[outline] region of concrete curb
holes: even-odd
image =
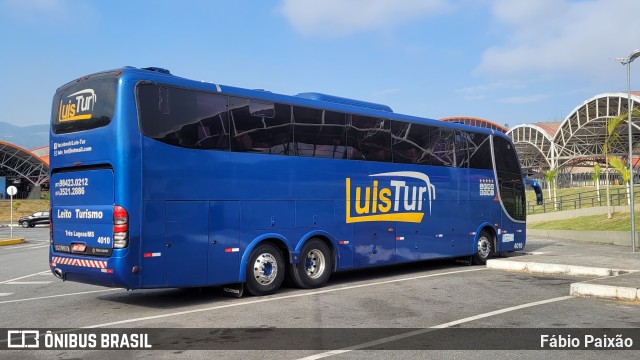
[[[0,246],[11,245],[23,243],[26,240],[23,238],[15,238],[11,239],[4,239],[0,240]]]
[[[631,272],[634,270],[628,270],[590,267],[571,265],[533,262],[516,261],[500,259],[495,259],[493,260],[488,260],[486,266],[492,269],[512,271],[519,271],[531,273],[546,274],[555,274],[575,276],[598,276],[602,277],[619,275]]]
[[[639,272],[636,270],[630,270],[590,267],[571,265],[547,263],[517,261],[501,259],[487,260],[487,268],[500,270],[525,272],[535,274],[548,274],[578,276],[596,276],[604,278],[612,278],[621,275]],[[640,302],[640,289],[635,287],[625,286],[617,286],[597,284],[586,282],[571,283],[570,288],[570,295],[577,297],[588,297],[629,301]]]
[[[578,297],[591,297],[629,301],[640,301],[640,289],[636,288],[604,285],[584,283],[574,283],[570,285],[570,295]]]

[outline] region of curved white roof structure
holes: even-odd
[[[509,130],[507,134],[512,138],[521,159],[521,164],[525,173],[532,174],[540,173],[552,168],[556,169],[588,163],[604,163],[602,148],[607,136],[607,122],[611,119],[628,113],[628,93],[603,93],[588,99],[578,106],[560,123],[521,124]],[[617,128],[618,141],[611,144],[610,154],[623,157],[628,157],[628,128],[626,120],[622,125]],[[632,119],[634,147],[640,140],[640,118],[636,117]],[[631,92],[631,103],[633,108],[640,109],[640,92]]]
[[[32,152],[15,145],[4,142],[0,142],[0,176],[15,176],[25,179],[35,186],[39,186],[49,181],[49,170],[48,157],[44,159]]]

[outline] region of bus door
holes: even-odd
[[[376,221],[372,222],[353,223],[353,234],[355,253],[354,259],[356,267],[364,267],[391,264],[396,261],[396,223],[391,221]]]
[[[173,287],[194,286],[200,286],[206,283],[208,270],[209,218],[209,201],[166,201],[166,216],[164,244],[165,248],[165,286]]]

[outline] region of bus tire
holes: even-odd
[[[273,294],[279,289],[284,279],[285,272],[285,268],[282,255],[279,249],[271,243],[264,243],[257,246],[252,252],[247,263],[246,276],[246,288],[249,293],[255,296],[261,296]]]
[[[300,254],[301,258],[299,264],[292,264],[290,268],[290,277],[293,283],[297,286],[304,289],[322,287],[327,283],[332,271],[332,256],[329,247],[321,239],[313,238],[308,241],[302,248]]]
[[[479,235],[476,245],[476,250],[475,254],[472,258],[473,265],[485,265],[487,260],[491,257],[494,252],[494,245],[493,238],[490,233],[485,230],[482,230]]]

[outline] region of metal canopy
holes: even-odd
[[[513,140],[519,155],[523,169],[528,174],[541,173],[550,169],[559,169],[584,164],[605,163],[602,148],[607,137],[607,122],[611,119],[627,113],[628,107],[627,92],[623,93],[604,93],[587,100],[577,107],[560,123],[521,124],[511,129],[507,133]],[[629,138],[625,119],[624,126],[619,126],[616,132],[619,141],[612,143],[609,154],[626,158],[628,154],[627,144]],[[640,140],[640,118],[632,118],[633,132],[633,143],[637,144]],[[632,92],[631,103],[634,108],[640,108],[640,92]],[[637,155],[637,148],[633,153]]]
[[[19,147],[15,145],[4,142],[0,142],[0,176],[9,177],[20,177],[30,182],[35,186],[39,186],[49,180],[49,166],[37,156],[28,150]]]

